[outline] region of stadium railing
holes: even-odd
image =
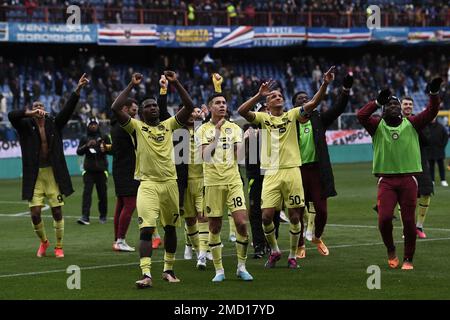
[[[235,18],[230,18],[226,11],[195,11],[195,20],[189,20],[187,11],[175,9],[142,9],[129,7],[117,8],[87,7],[81,7],[81,23],[122,23],[145,24],[196,25],[210,25],[225,26],[240,25],[263,26],[294,26],[317,27],[366,27],[367,13],[363,11],[347,12],[324,12],[308,11],[291,13],[277,12],[259,12],[250,13],[242,12]],[[39,7],[27,10],[25,6],[1,6],[0,11],[0,21],[23,22],[65,23],[67,18],[66,7]],[[424,13],[417,14],[413,13],[381,12],[381,23],[383,27],[394,26],[415,26],[419,27],[432,26],[450,26],[450,9],[446,12],[430,17]]]

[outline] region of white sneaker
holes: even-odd
[[[207,252],[206,255],[207,260],[212,261],[213,259],[212,253],[211,252]]]
[[[313,236],[313,232],[309,230],[306,231],[306,235],[305,237],[308,241],[312,241]]]
[[[191,260],[192,258],[192,247],[190,246],[185,246],[184,257],[185,260]]]
[[[206,268],[206,255],[202,255],[198,258],[197,262],[197,266],[196,264],[197,269],[201,270],[205,270]]]
[[[441,181],[441,186],[446,187],[448,187],[448,184],[446,180],[442,180],[444,181]]]
[[[280,211],[280,222],[284,223],[288,223],[289,221],[289,220],[286,216],[284,211]]]
[[[117,241],[116,244],[116,248],[119,250],[117,251],[128,252],[135,252],[135,248],[128,245],[125,240],[119,241],[121,242]]]

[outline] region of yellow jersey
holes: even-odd
[[[214,154],[209,162],[204,160],[203,166],[204,182],[204,186],[212,186],[238,184],[242,184],[237,161],[234,150],[235,150],[235,145],[242,142],[242,131],[240,127],[232,122],[226,121],[221,127],[219,140]],[[200,148],[205,145],[209,145],[213,140],[215,136],[215,125],[210,121],[197,128],[199,129],[195,133],[197,145]]]
[[[260,125],[263,130],[260,130],[261,152],[261,169],[281,169],[301,166],[301,159],[299,151],[298,136],[296,123],[299,116],[299,106],[286,112],[279,116],[275,116],[264,112],[255,112],[255,118],[252,123]]]
[[[173,150],[173,145],[172,136],[175,129],[182,128],[176,117],[172,117],[154,126],[152,126],[136,119],[130,118],[128,122],[121,127],[130,134],[136,133],[137,144],[136,153],[136,162],[135,179],[142,181],[151,181],[162,182],[170,180],[177,180]]]

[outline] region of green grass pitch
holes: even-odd
[[[171,285],[161,280],[163,249],[154,250],[152,270],[154,288],[138,291],[133,284],[140,276],[138,253],[120,253],[112,251],[113,231],[113,213],[115,200],[112,179],[109,179],[109,219],[106,225],[99,224],[94,194],[90,226],[80,226],[76,222],[81,210],[82,180],[78,177],[73,177],[75,193],[67,199],[63,211],[65,218],[65,257],[62,261],[54,258],[52,249],[47,257],[40,259],[35,256],[39,241],[32,230],[30,218],[22,214],[28,211],[27,203],[21,201],[21,180],[0,180],[0,299],[163,299],[167,300],[192,299],[349,299],[450,299],[448,287],[450,281],[448,248],[450,243],[450,189],[437,186],[425,224],[428,240],[417,240],[414,271],[390,270],[387,265],[386,251],[376,226],[376,215],[372,209],[376,198],[376,180],[371,174],[371,164],[333,165],[338,196],[329,200],[329,218],[323,239],[331,251],[328,257],[321,257],[313,244],[307,242],[307,258],[299,261],[299,270],[287,270],[288,224],[282,224],[279,242],[284,255],[275,269],[264,269],[264,260],[252,260],[253,249],[249,247],[248,269],[255,278],[253,282],[242,282],[235,277],[236,261],[234,244],[228,241],[228,223],[226,217],[222,234],[226,281],[222,283],[211,283],[215,268],[209,260],[206,272],[195,269],[195,260],[183,260],[184,243],[182,229],[178,233],[179,242],[175,270],[182,282]],[[66,270],[71,264],[81,267],[81,290],[68,290],[66,283],[69,275]],[[381,270],[381,290],[368,290],[366,283],[368,278],[367,267],[377,264]],[[129,244],[137,246],[138,238],[137,218],[135,213],[127,238]],[[400,222],[396,220],[394,234],[400,259],[403,253]],[[44,220],[50,241],[54,244],[52,220],[47,209]]]

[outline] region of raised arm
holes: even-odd
[[[65,126],[70,119],[75,109],[79,99],[81,90],[84,87],[89,83],[89,81],[85,72],[79,80],[78,84],[74,92],[73,92],[61,111],[57,115],[55,118],[55,123],[58,128],[61,129]]]
[[[222,93],[222,84],[223,80],[222,76],[218,73],[214,73],[212,76],[213,86],[214,84],[214,89],[215,93]]]
[[[305,112],[309,114],[310,113],[318,106],[324,97],[326,92],[326,90],[330,82],[334,80],[334,78],[335,66],[333,66],[324,74],[323,81],[323,82],[318,91],[313,97],[312,99],[303,105],[303,108]]]
[[[241,105],[238,109],[238,113],[244,118],[248,121],[251,122],[255,119],[255,113],[249,110],[257,103],[258,103],[261,98],[266,97],[271,93],[271,88],[275,83],[275,81],[271,80],[267,81],[269,82],[264,82],[260,87],[258,93],[248,100]]]
[[[381,119],[382,118],[376,118],[371,115],[380,107],[388,102],[391,93],[389,89],[383,89],[379,94],[375,101],[371,101],[358,111],[357,117],[362,126],[366,129],[371,136],[374,135]]]
[[[111,108],[117,119],[120,125],[124,125],[125,124],[129,121],[130,117],[127,113],[122,110],[124,105],[125,104],[128,97],[134,86],[139,85],[143,78],[143,75],[139,73],[134,73],[130,82],[127,86],[119,95],[115,100],[113,103]]]
[[[33,117],[37,118],[41,118],[45,116],[47,112],[43,110],[39,109],[36,109],[32,110],[15,110],[8,113],[8,118],[14,128],[20,133],[23,127],[23,122],[25,118]]]
[[[344,79],[343,84],[342,90],[338,98],[338,99],[332,107],[326,111],[321,112],[321,119],[323,124],[326,129],[344,112],[348,102],[350,90],[352,86],[353,82],[353,78],[351,75],[347,74]]]
[[[429,102],[426,108],[422,112],[415,116],[412,116],[408,118],[416,130],[420,130],[424,128],[428,124],[437,116],[439,109],[440,100],[439,95],[440,87],[442,82],[442,78],[434,78],[428,86],[429,90]]]
[[[159,96],[157,101],[160,112],[160,120],[163,121],[171,117],[171,116],[167,109],[167,96],[168,82],[165,76],[161,75],[159,82],[160,87],[160,91]]]
[[[179,81],[175,72],[171,71],[164,71],[164,74],[169,83],[175,87],[181,99],[183,106],[183,108],[177,112],[176,117],[180,123],[185,124],[188,120],[193,111],[194,107],[193,101],[188,93]]]
[[[89,142],[86,136],[85,136],[81,138],[78,146],[76,151],[77,155],[81,156],[85,155],[88,148],[94,146],[95,144],[95,140],[90,140]]]

